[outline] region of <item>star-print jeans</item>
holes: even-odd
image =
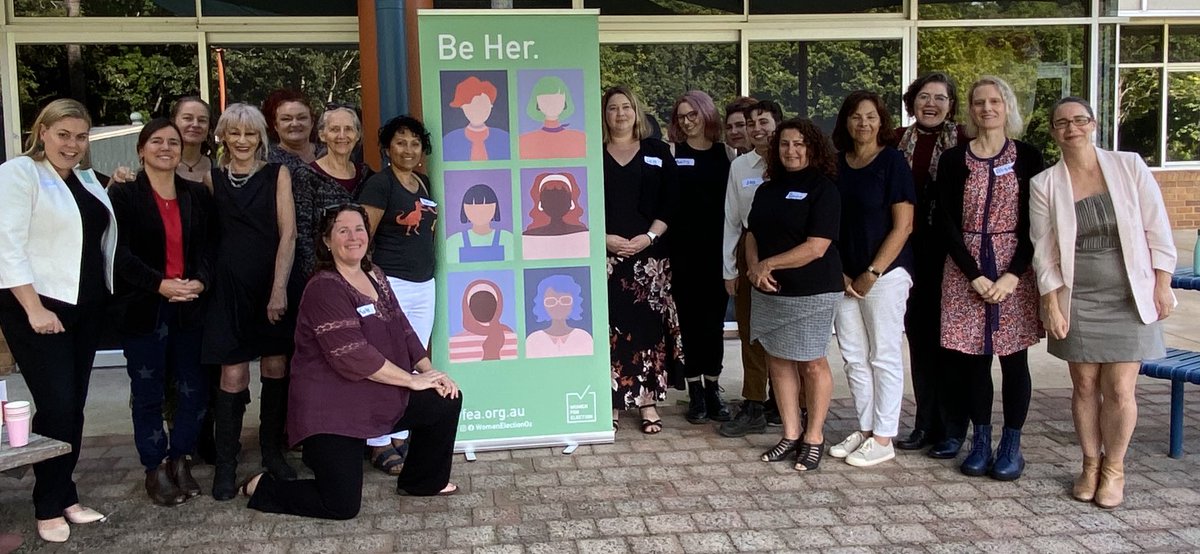
[[[161,304],[156,331],[146,335],[126,338],[123,343],[131,389],[131,407],[135,441],[142,465],[149,471],[157,467],[167,458],[174,459],[193,453],[207,405],[209,387],[200,363],[202,330],[198,329],[183,329],[179,322],[178,305],[170,303],[164,299]],[[163,410],[168,370],[173,375],[176,395],[175,408],[170,433],[164,432]]]

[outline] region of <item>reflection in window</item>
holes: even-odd
[[[982,1],[960,0],[934,0],[933,2],[921,1],[919,4],[918,17],[922,19],[973,19],[1078,17],[1088,15],[1090,0],[1002,0]]]
[[[1017,96],[1019,108],[1027,124],[1023,139],[1032,144],[1045,147],[1048,161],[1056,160],[1059,155],[1050,135],[1049,110],[1056,101],[1067,94],[1086,97],[1088,84],[1086,26],[1037,26],[1036,27],[956,28],[923,29],[919,31],[918,75],[933,71],[945,71],[955,79],[961,91],[959,121],[968,116],[965,111],[969,101],[966,96],[973,81],[981,75],[996,75],[1010,82]]]
[[[1136,26],[1122,25],[1121,29],[1120,46],[1120,63],[1161,63],[1163,59],[1163,26]]]
[[[750,14],[825,14],[848,13],[900,13],[903,8],[903,0],[853,0],[809,2],[790,0],[750,0],[749,6]]]
[[[1169,62],[1200,62],[1200,26],[1170,25],[1169,30]]]
[[[1200,161],[1200,72],[1170,72],[1168,76],[1167,149],[1167,161]]]
[[[648,113],[653,114],[664,130],[669,120],[670,113],[676,99],[688,90],[700,90],[709,94],[719,109],[735,97],[738,89],[738,45],[731,43],[694,44],[602,44],[600,52],[601,88],[623,84],[629,86],[642,100]]]
[[[80,0],[74,3],[63,0],[14,0],[13,7],[15,16],[32,17],[73,17],[77,16],[106,17],[136,17],[195,16],[195,0]]]
[[[827,133],[831,133],[841,103],[850,92],[862,89],[880,93],[892,114],[895,125],[901,122],[901,77],[902,73],[901,40],[847,40],[810,42],[751,42],[750,47],[750,91],[755,98],[777,100],[784,108],[786,117],[797,116],[810,118]]]
[[[590,9],[599,8],[602,15],[724,15],[735,14],[739,15],[743,13],[743,5],[742,0],[585,0],[584,7]]]
[[[1114,130],[1110,118],[1116,108],[1117,67],[1115,62],[1117,51],[1117,25],[1111,24],[1102,24],[1100,28],[1098,75],[1097,76],[1097,105],[1093,107],[1098,119],[1096,144],[1107,149],[1112,149],[1115,143]]]
[[[1117,145],[1120,150],[1137,152],[1142,155],[1148,165],[1160,165],[1161,137],[1160,127],[1161,115],[1161,69],[1153,68],[1136,68],[1134,69],[1120,69],[1119,76],[1118,100],[1119,109],[1117,127],[1118,138]]]
[[[181,95],[198,93],[196,46],[189,45],[17,45],[17,72],[22,124],[26,131],[40,108],[53,99],[67,97],[81,99],[88,108],[96,126],[129,124],[131,112],[139,112],[146,118],[167,115],[171,102]],[[69,51],[77,52],[78,62],[69,63]]]
[[[201,0],[201,11],[204,16],[357,16],[357,2],[346,0]],[[154,0],[163,4],[186,3],[194,3],[193,0]]]
[[[433,5],[434,9],[491,9],[492,5],[492,0],[434,0]],[[513,3],[513,8],[518,9],[570,9],[572,6],[572,0],[515,0]]]
[[[219,104],[221,97],[219,87],[217,53],[221,54],[225,80],[225,103],[243,102],[258,106],[271,91],[281,88],[293,89],[304,93],[315,107],[320,107],[331,101],[359,105],[361,100],[359,53],[357,45],[331,45],[323,47],[262,46],[245,47],[233,46],[210,48],[210,88],[214,104]]]

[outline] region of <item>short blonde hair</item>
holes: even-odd
[[[1013,138],[1020,138],[1024,130],[1024,122],[1019,110],[1015,94],[1011,86],[1005,81],[999,77],[988,75],[983,75],[972,84],[967,95],[968,113],[973,102],[974,94],[980,87],[991,85],[996,87],[1004,101],[1006,109],[1006,118],[1004,128],[1006,137]],[[973,116],[969,115],[964,122],[967,134],[971,136],[978,136],[979,130]]]
[[[45,148],[40,137],[41,131],[64,119],[73,118],[84,120],[90,130],[92,121],[86,108],[79,102],[73,99],[65,98],[52,101],[41,110],[31,126],[30,134],[25,143],[26,150],[21,154],[38,161],[45,160]],[[79,167],[85,169],[90,168],[90,147],[81,158]]]
[[[228,146],[224,142],[224,136],[231,127],[237,126],[254,130],[258,133],[260,141],[256,151],[259,159],[263,161],[267,160],[267,143],[268,139],[266,119],[258,108],[244,103],[236,103],[227,107],[221,115],[215,129],[216,138],[221,144],[218,166],[224,167],[229,163],[231,155]]]
[[[646,138],[649,134],[649,125],[645,118],[643,106],[637,96],[627,86],[621,85],[609,88],[603,95],[601,104],[602,112],[602,118],[605,118],[602,127],[602,142],[606,144],[611,140],[610,132],[608,126],[606,118],[607,104],[613,97],[619,94],[627,97],[632,105],[635,113],[634,122],[633,133],[635,140],[640,140]]]

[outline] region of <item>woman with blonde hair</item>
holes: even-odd
[[[90,117],[83,105],[72,99],[57,99],[46,106],[34,120],[24,153],[0,166],[0,326],[35,404],[31,432],[68,443],[70,452],[33,465],[36,481],[33,492],[38,535],[48,542],[65,542],[71,533],[68,523],[88,523],[105,519],[101,513],[81,505],[72,475],[79,457],[90,375],[101,333],[106,324],[105,311],[112,288],[118,225],[108,197],[88,162]]]
[[[300,295],[287,292],[296,244],[296,226],[290,173],[284,165],[266,162],[266,121],[257,108],[244,104],[233,104],[226,109],[217,124],[216,134],[223,146],[221,155],[206,184],[212,188],[218,238],[214,251],[213,284],[204,332],[203,362],[222,365],[219,387],[214,403],[216,463],[212,493],[215,500],[230,500],[236,495],[236,470],[245,405],[249,402],[249,363],[259,357],[263,398],[260,408],[260,441],[263,465],[278,479],[295,479],[295,473],[284,459],[283,433],[287,398],[286,361],[292,351],[295,309],[287,301]]]
[[[1138,417],[1135,388],[1141,360],[1166,356],[1160,320],[1169,316],[1176,302],[1169,283],[1178,258],[1159,186],[1141,158],[1135,153],[1106,151],[1095,146],[1093,139],[1097,126],[1092,107],[1082,98],[1068,97],[1057,102],[1051,112],[1052,136],[1064,155],[1059,162],[1031,180],[1031,237],[1035,245],[1033,262],[1042,296],[1042,318],[1049,334],[1048,353],[1067,361],[1073,385],[1072,412],[1083,456],[1083,470],[1074,483],[1072,497],[1110,510],[1123,502],[1124,458]]]

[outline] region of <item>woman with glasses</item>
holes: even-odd
[[[949,254],[944,266],[941,306],[941,344],[946,349],[944,361],[954,372],[946,381],[945,398],[952,415],[946,422],[964,421],[962,414],[968,415],[974,430],[971,452],[960,465],[962,473],[973,476],[989,475],[998,480],[1015,480],[1022,474],[1025,463],[1020,451],[1021,433],[1030,404],[1031,386],[1027,351],[1043,334],[1037,312],[1037,289],[1031,266],[1033,245],[1029,237],[1029,179],[1044,168],[1039,149],[1011,138],[1021,134],[1023,123],[1012,88],[1000,78],[985,75],[970,87],[968,132],[976,137],[945,152],[939,163],[937,183],[938,212]],[[993,400],[992,364],[994,355],[1001,360],[1004,422],[1001,441],[993,458],[991,420]],[[965,435],[965,429],[947,429],[947,437]]]
[[[932,216],[936,193],[932,188],[941,156],[947,150],[967,140],[963,125],[955,122],[958,106],[957,87],[946,73],[934,72],[917,79],[908,88],[903,97],[905,109],[915,120],[913,124],[897,131],[897,145],[911,168],[916,198],[910,246],[913,252],[913,284],[908,301],[904,324],[909,348],[911,379],[916,406],[914,426],[908,437],[894,443],[901,450],[916,450],[951,439],[944,450],[930,449],[930,456],[940,458],[956,457],[964,437],[944,437],[943,412],[938,401],[936,382],[943,367],[940,361],[940,311],[934,308],[940,303],[942,274],[946,253]]]
[[[370,241],[367,212],[358,204],[341,204],[325,210],[319,224],[317,271],[307,285],[299,307],[291,393],[295,408],[288,416],[288,439],[294,444],[303,444],[303,458],[314,478],[287,482],[265,473],[245,481],[240,491],[249,498],[248,507],[259,511],[347,521],[357,516],[363,493],[363,468],[361,458],[364,439],[401,427],[411,429],[411,453],[397,479],[397,494],[417,496],[451,495],[459,488],[449,481],[462,397],[453,379],[433,367],[423,344],[405,316],[384,272],[367,257]]]
[[[1082,98],[1068,97],[1057,102],[1051,113],[1052,136],[1064,155],[1059,162],[1031,180],[1031,232],[1035,248],[1033,261],[1041,294],[1043,323],[1049,333],[1048,352],[1068,363],[1073,386],[1072,412],[1083,455],[1083,470],[1073,484],[1072,497],[1110,510],[1123,502],[1124,460],[1137,419],[1135,387],[1141,360],[1166,356],[1160,321],[1171,315],[1175,300],[1169,283],[1177,260],[1171,229],[1157,182],[1138,154],[1101,150],[1093,142],[1097,126],[1092,107]]]
[[[721,396],[718,380],[722,370],[724,318],[728,301],[721,269],[722,222],[724,217],[725,188],[731,161],[724,144],[719,142],[721,121],[711,98],[703,91],[688,91],[675,102],[668,131],[677,167],[679,184],[688,191],[680,196],[671,238],[667,241],[672,265],[673,284],[686,362],[684,373],[690,399],[686,420],[698,425],[709,420],[726,422],[732,417]]]

